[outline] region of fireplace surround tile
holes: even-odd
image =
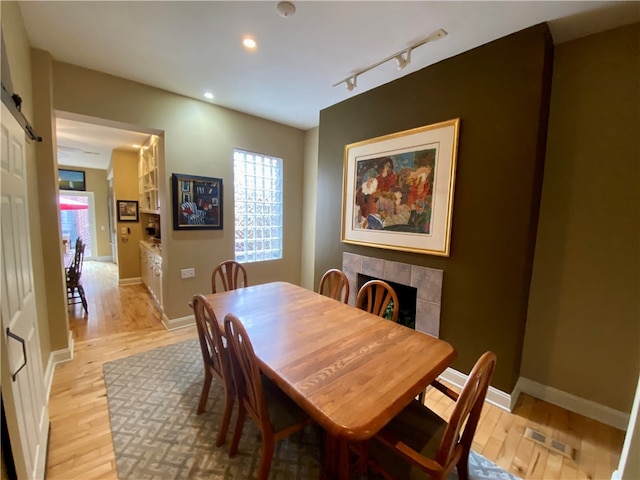
[[[416,330],[437,337],[439,336],[443,274],[442,270],[408,264],[343,252],[342,269],[349,281],[350,287],[349,304],[354,305],[357,294],[357,277],[358,273],[413,287],[417,289],[416,312]]]

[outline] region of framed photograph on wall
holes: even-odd
[[[59,187],[60,190],[82,191],[86,191],[85,175],[84,171],[64,169],[58,169]]]
[[[345,146],[342,224],[341,242],[389,249],[444,256],[449,256],[458,137],[460,118],[370,139]]]
[[[138,201],[118,200],[117,202],[118,222],[138,222],[139,218]]]
[[[173,230],[190,230],[223,229],[223,179],[217,178],[178,174],[174,173],[172,177],[173,209]]]

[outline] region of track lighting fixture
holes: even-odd
[[[334,87],[344,83],[348,91],[352,91],[357,85],[356,80],[359,75],[387,62],[395,59],[398,70],[401,70],[407,66],[411,61],[411,54],[412,50],[426,43],[438,40],[446,36],[447,32],[442,29],[439,29],[434,32],[424,39],[409,46],[365,68],[355,71],[349,76],[332,85],[335,86]]]

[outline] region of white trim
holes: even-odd
[[[143,283],[141,277],[130,277],[132,278],[120,279],[119,282],[119,286],[128,285],[140,284]]]
[[[96,258],[95,261],[104,262],[109,262],[113,263],[113,257],[110,255],[106,256],[101,256]]]
[[[490,386],[487,393],[485,401],[505,411],[511,411],[511,395],[501,391],[494,387]],[[451,368],[447,368],[440,376],[439,378],[456,387],[461,388],[463,387],[468,377],[469,376]]]
[[[534,397],[561,407],[572,412],[582,415],[621,430],[626,430],[630,417],[629,413],[622,412],[606,406],[542,384],[520,376],[511,395],[511,406],[514,407],[521,392],[525,393]]]
[[[68,331],[68,347],[64,349],[53,351],[50,353],[46,369],[44,375],[44,379],[47,402],[49,400],[55,368],[58,363],[62,363],[73,360],[74,340],[72,332]]]
[[[195,324],[195,318],[194,314],[174,319],[169,319],[163,312],[162,318],[162,322],[165,327],[168,331],[176,330],[177,329],[191,326]]]

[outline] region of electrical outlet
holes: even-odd
[[[185,269],[182,269],[181,272],[181,277],[182,279],[191,278],[195,277],[195,268],[189,268]]]

